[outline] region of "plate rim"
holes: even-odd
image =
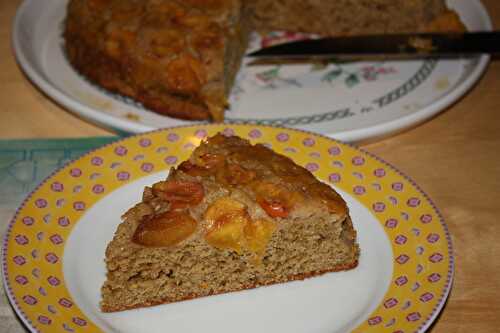
[[[447,302],[453,283],[455,271],[455,257],[451,233],[440,210],[428,194],[409,176],[390,163],[378,156],[366,150],[351,143],[347,143],[325,135],[305,130],[280,126],[222,123],[217,124],[181,125],[157,129],[152,131],[134,134],[103,145],[88,151],[76,158],[72,159],[56,169],[45,178],[25,197],[8,224],[6,231],[1,243],[0,256],[3,285],[8,299],[17,316],[26,327],[32,332],[40,332],[30,323],[32,322],[20,307],[17,300],[10,287],[7,277],[9,275],[7,269],[7,249],[11,234],[12,229],[18,218],[20,213],[30,199],[48,182],[56,175],[61,172],[66,168],[92,154],[109,146],[118,145],[124,141],[143,136],[147,137],[153,133],[164,132],[181,128],[185,128],[202,129],[208,127],[240,127],[272,129],[278,129],[291,132],[298,132],[322,138],[342,146],[347,146],[356,151],[358,151],[382,164],[394,172],[400,177],[404,178],[419,193],[425,198],[438,218],[440,226],[441,226],[446,239],[446,243],[449,256],[448,270],[446,276],[446,283],[444,287],[440,292],[439,300],[430,313],[420,325],[415,333],[424,333],[435,321],[443,309]]]
[[[77,101],[52,83],[44,74],[42,70],[28,60],[20,45],[20,29],[22,16],[32,2],[37,0],[24,0],[18,8],[14,19],[11,37],[13,49],[16,60],[27,76],[37,88],[52,99],[56,104],[61,105],[69,112],[99,126],[116,131],[120,131],[135,134],[152,131],[159,129],[142,123],[114,116]],[[324,133],[323,135],[344,141],[353,142],[364,140],[373,140],[392,135],[418,125],[440,113],[466,95],[480,79],[487,68],[490,61],[490,55],[484,54],[478,57],[479,61],[472,72],[454,88],[444,95],[436,99],[429,105],[407,115],[385,122],[357,129],[344,130],[334,133]],[[486,26],[486,31],[491,31],[493,26],[490,15],[480,0],[474,0],[473,4],[475,5]],[[171,118],[181,125],[168,125],[167,127],[173,127],[187,125],[196,125],[205,122],[189,122],[179,119]]]

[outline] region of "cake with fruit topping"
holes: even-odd
[[[166,179],[144,189],[142,201],[125,213],[123,219],[106,251],[107,278],[102,288],[101,307],[104,313],[173,302],[306,278],[330,272],[352,269],[357,266],[359,250],[346,203],[330,186],[319,181],[307,170],[261,144],[251,145],[248,141],[235,136],[227,137],[219,134],[200,144],[189,158],[171,171]]]
[[[261,31],[280,30],[327,35],[342,35],[422,31],[462,31],[464,27],[456,14],[448,9],[443,0],[344,0],[340,1],[296,0],[282,1],[265,0],[69,0],[64,33],[66,54],[70,63],[90,81],[112,92],[131,98],[157,113],[183,119],[223,121],[228,97],[247,45],[249,33],[255,30]]]

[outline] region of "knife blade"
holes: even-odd
[[[263,59],[287,58],[292,59],[317,58],[337,58],[344,59],[382,57],[398,58],[443,57],[452,57],[487,53],[492,54],[500,53],[500,31],[486,32],[448,33],[421,33],[399,34],[369,35],[342,37],[332,37],[295,41],[267,47],[248,54],[248,57]]]

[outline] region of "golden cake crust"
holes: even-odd
[[[284,2],[269,0],[84,0],[70,0],[64,34],[66,51],[70,64],[92,82],[112,92],[129,97],[157,113],[181,119],[223,121],[228,96],[247,45],[248,34],[254,28],[262,32],[277,29],[324,35],[343,35],[422,31],[461,31],[465,30],[456,13],[448,10],[442,0],[384,0],[362,1],[352,0],[327,2],[316,0],[291,0]]]
[[[227,39],[240,38],[234,29],[239,26],[230,22],[239,20],[242,5],[237,0],[186,0],[182,2],[171,0],[73,0],[69,4],[64,35],[66,51],[70,62],[75,68],[92,81],[109,90],[134,99],[159,113],[183,119],[206,119],[221,120],[223,109],[217,106],[225,106],[224,65],[224,55]]]

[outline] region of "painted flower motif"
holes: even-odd
[[[46,291],[43,287],[39,287],[38,292],[43,296],[47,296],[47,292]]]
[[[280,142],[287,142],[289,139],[289,135],[286,133],[279,133],[276,137],[276,139]]]
[[[67,227],[70,223],[69,218],[65,216],[58,218],[58,224],[63,227]]]
[[[57,312],[56,308],[52,305],[48,305],[47,308],[48,311],[53,314],[56,314]]]
[[[441,262],[444,258],[444,256],[440,253],[436,253],[432,254],[429,258],[429,261],[433,263],[436,263]]]
[[[44,235],[45,235],[43,231],[39,231],[41,232],[38,232],[36,236],[37,238],[37,240],[42,241],[44,239]]]
[[[63,237],[58,234],[55,234],[49,237],[49,238],[52,243],[56,245],[62,244],[64,242]]]
[[[404,187],[403,183],[399,182],[396,182],[391,185],[391,186],[394,191],[398,191],[398,192],[402,191]]]
[[[122,163],[120,162],[113,162],[110,166],[111,169],[115,169],[122,165]]]
[[[364,164],[365,163],[365,159],[361,156],[357,156],[352,159],[352,164],[356,166],[360,166]]]
[[[372,207],[375,212],[379,213],[384,211],[386,207],[384,203],[380,202],[375,202],[377,203],[374,203]]]
[[[253,129],[249,132],[248,136],[253,139],[256,139],[261,137],[262,135],[261,131],[257,129]]]
[[[79,177],[83,174],[82,173],[81,169],[77,168],[74,168],[70,170],[70,175],[73,177]]]
[[[399,245],[404,245],[407,241],[408,240],[406,236],[402,235],[397,235],[395,239],[395,243]]]
[[[40,278],[41,272],[39,268],[34,268],[31,273],[33,277],[37,278],[36,279]],[[34,258],[35,257],[39,256],[37,252],[36,256],[34,254]],[[37,250],[32,251],[34,252]],[[33,256],[33,253],[32,254]]]
[[[286,152],[291,153],[296,153],[297,151],[295,148],[291,147],[287,147],[283,150]]]
[[[63,191],[64,187],[62,183],[58,182],[55,182],[51,184],[51,187],[52,191],[56,192],[60,192]]]
[[[16,243],[20,245],[25,245],[29,243],[29,242],[28,238],[24,235],[16,235],[15,238]]]
[[[51,320],[51,319],[43,315],[39,315],[37,319],[37,321],[41,324],[46,325],[50,325],[52,321]]]
[[[101,173],[94,172],[96,173],[92,173],[89,177],[90,180],[95,180],[100,177],[101,177]]]
[[[368,324],[371,326],[377,325],[381,323],[382,321],[382,317],[378,316],[373,317],[368,319]]]
[[[341,181],[341,177],[340,174],[336,173],[333,173],[329,175],[329,181],[333,183],[337,183]]]
[[[166,147],[159,147],[156,149],[156,153],[164,153],[168,151],[168,148]]]
[[[236,135],[235,134],[235,133],[233,129],[231,128],[225,128],[222,132],[223,135],[228,137]]]
[[[179,139],[180,138],[178,134],[174,133],[169,133],[167,136],[167,140],[170,142],[177,142]]]
[[[18,284],[23,285],[29,284],[28,283],[29,281],[27,277],[23,275],[17,275],[15,278],[15,280]]]
[[[319,170],[319,165],[316,163],[307,163],[305,167],[307,167],[305,168],[311,172],[315,172],[315,171]]]
[[[312,152],[308,155],[312,158],[320,158],[321,156],[322,155],[318,152]]]
[[[135,156],[134,156],[133,160],[135,161],[139,161],[144,159],[145,156],[143,154],[139,154]]]
[[[385,176],[386,174],[386,173],[385,169],[381,168],[377,168],[379,169],[374,170],[374,174],[375,176],[380,178]]]
[[[85,210],[86,207],[85,203],[81,201],[78,201],[73,203],[73,208],[77,211],[81,211]]]
[[[401,276],[399,277],[395,280],[395,284],[398,286],[402,286],[408,283],[408,278],[405,276]]]
[[[425,214],[420,217],[420,221],[424,224],[428,224],[428,223],[432,222],[432,215],[428,214]]]
[[[333,156],[337,156],[341,154],[341,151],[340,147],[336,146],[333,146],[328,149],[329,154]]]
[[[353,188],[353,192],[358,195],[362,195],[366,193],[366,190],[364,186],[358,185]]]
[[[396,219],[392,218],[386,221],[385,226],[388,228],[392,228],[390,229],[397,227],[398,223],[398,221]]]
[[[208,136],[208,135],[207,131],[203,129],[198,129],[200,130],[196,130],[195,135],[197,138],[202,139],[203,139]]]
[[[178,159],[177,158],[176,156],[170,156],[166,157],[164,161],[165,161],[166,164],[172,165],[176,164]]]
[[[125,181],[129,179],[130,177],[130,173],[126,171],[121,171],[117,173],[117,179],[120,181]]]
[[[117,146],[114,151],[116,155],[121,156],[125,156],[127,154],[128,150],[126,147],[122,146]]]
[[[13,257],[13,262],[18,265],[21,266],[25,264],[26,263],[26,259],[22,256],[21,255],[17,255]]]
[[[24,217],[23,216],[22,222],[24,225],[29,226],[33,225],[35,222],[35,221],[32,217],[28,216]]]
[[[152,171],[153,171],[154,167],[154,165],[152,163],[146,162],[141,165],[141,170],[148,173]]]
[[[408,262],[410,258],[409,256],[405,254],[402,254],[400,255],[394,260],[398,263],[402,265]]]
[[[49,222],[50,224],[51,219],[51,215],[50,213],[45,215],[44,215],[42,219],[43,219],[44,223],[48,224]]]
[[[399,303],[397,299],[393,298],[391,298],[387,300],[383,303],[385,308],[391,308],[395,306]]]
[[[420,264],[418,264],[416,268],[416,273],[419,274],[424,270],[424,267]]]
[[[436,283],[436,282],[440,281],[441,277],[442,276],[438,273],[433,273],[428,276],[428,281],[432,283]]]
[[[55,287],[56,286],[60,285],[61,282],[57,277],[53,276],[49,276],[47,279],[47,280],[50,285]]]
[[[39,255],[39,253],[38,249],[33,249],[30,254],[32,255],[30,256],[34,259],[37,259]]]
[[[103,163],[103,159],[100,157],[96,156],[91,159],[91,164],[97,166],[101,166]]]
[[[432,233],[427,236],[427,241],[432,244],[432,243],[436,243],[440,238],[440,236],[438,234]]]
[[[423,294],[422,294],[419,299],[420,301],[425,303],[428,302],[434,298],[434,295],[432,294],[433,293],[427,292]]]
[[[408,198],[407,204],[409,207],[413,207],[414,208],[420,205],[420,201],[421,202],[419,198],[413,197],[409,199]]]
[[[419,312],[415,312],[411,313],[406,317],[407,321],[412,322],[420,320],[421,316]]]
[[[77,185],[73,187],[73,193],[77,193],[81,192],[81,191],[83,187],[81,185]]]
[[[58,302],[60,305],[66,308],[68,308],[72,307],[73,303],[71,301],[66,298],[60,298]]]
[[[22,298],[24,302],[25,303],[29,305],[34,305],[38,303],[38,299],[31,295],[26,295]]]
[[[64,206],[65,202],[65,199],[60,198],[62,199],[57,199],[56,202],[56,207],[60,208]]]
[[[343,168],[344,165],[343,164],[341,161],[336,160],[332,162],[332,166],[340,168]]]
[[[140,138],[139,145],[142,147],[146,147],[150,146],[152,142],[151,141],[149,138],[142,138],[141,140]]]
[[[307,137],[309,138],[306,138],[302,141],[303,145],[307,147],[311,147],[315,145],[315,140],[313,138]]]
[[[55,253],[51,252],[50,252],[45,255],[45,260],[49,263],[54,264],[58,262],[59,260],[59,258]]]
[[[196,147],[193,143],[189,142],[187,143],[182,147],[186,150],[192,150]]]
[[[84,319],[77,317],[73,317],[72,319],[73,323],[74,323],[79,326],[86,326],[87,324],[87,323]]]
[[[104,192],[105,189],[103,185],[101,184],[95,184],[92,188],[92,192],[96,194],[100,194]]]
[[[38,208],[43,208],[47,207],[48,203],[47,200],[40,198],[35,201],[35,206]]]

